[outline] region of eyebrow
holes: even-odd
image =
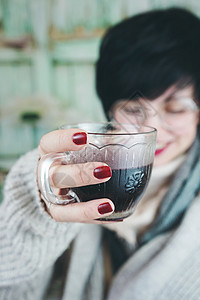
[[[177,90],[173,91],[166,99],[164,99],[165,102],[169,102],[175,95],[177,92]]]

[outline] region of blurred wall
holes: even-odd
[[[122,19],[146,10],[171,6],[180,6],[185,7],[200,15],[200,2],[192,0],[143,0],[139,1],[135,0],[0,0],[0,187],[4,179],[4,175],[20,155],[37,146],[41,136],[45,133],[65,123],[84,121],[96,121],[105,119],[100,104],[95,92],[94,77],[95,62],[98,56],[99,42],[106,28]]]

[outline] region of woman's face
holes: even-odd
[[[178,91],[175,86],[171,86],[160,96],[152,101],[141,99],[137,101],[125,100],[116,103],[112,111],[113,116],[116,121],[123,123],[135,123],[135,122],[154,127],[157,129],[157,142],[155,155],[154,166],[161,166],[171,161],[182,154],[190,148],[195,138],[197,131],[197,127],[199,120],[199,111],[193,99],[193,87],[189,86]]]

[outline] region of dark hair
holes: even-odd
[[[129,18],[110,28],[103,37],[100,49],[100,55],[96,67],[96,86],[97,92],[102,102],[105,113],[107,114],[112,105],[119,99],[130,99],[133,94],[138,92],[149,99],[153,99],[161,95],[168,88],[175,83],[178,89],[193,83],[194,87],[194,96],[200,104],[200,93],[200,21],[194,14],[181,8],[171,8],[163,10],[157,10],[143,13]]]

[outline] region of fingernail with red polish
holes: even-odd
[[[104,214],[108,213],[113,212],[113,209],[109,202],[105,202],[107,203],[100,204],[98,207],[98,211],[100,214]]]
[[[75,133],[72,137],[73,142],[77,145],[82,145],[87,143],[87,134],[84,132],[77,132],[79,133]]]
[[[98,179],[102,179],[107,178],[112,176],[111,168],[108,166],[103,166],[95,168],[93,173],[96,178]]]

